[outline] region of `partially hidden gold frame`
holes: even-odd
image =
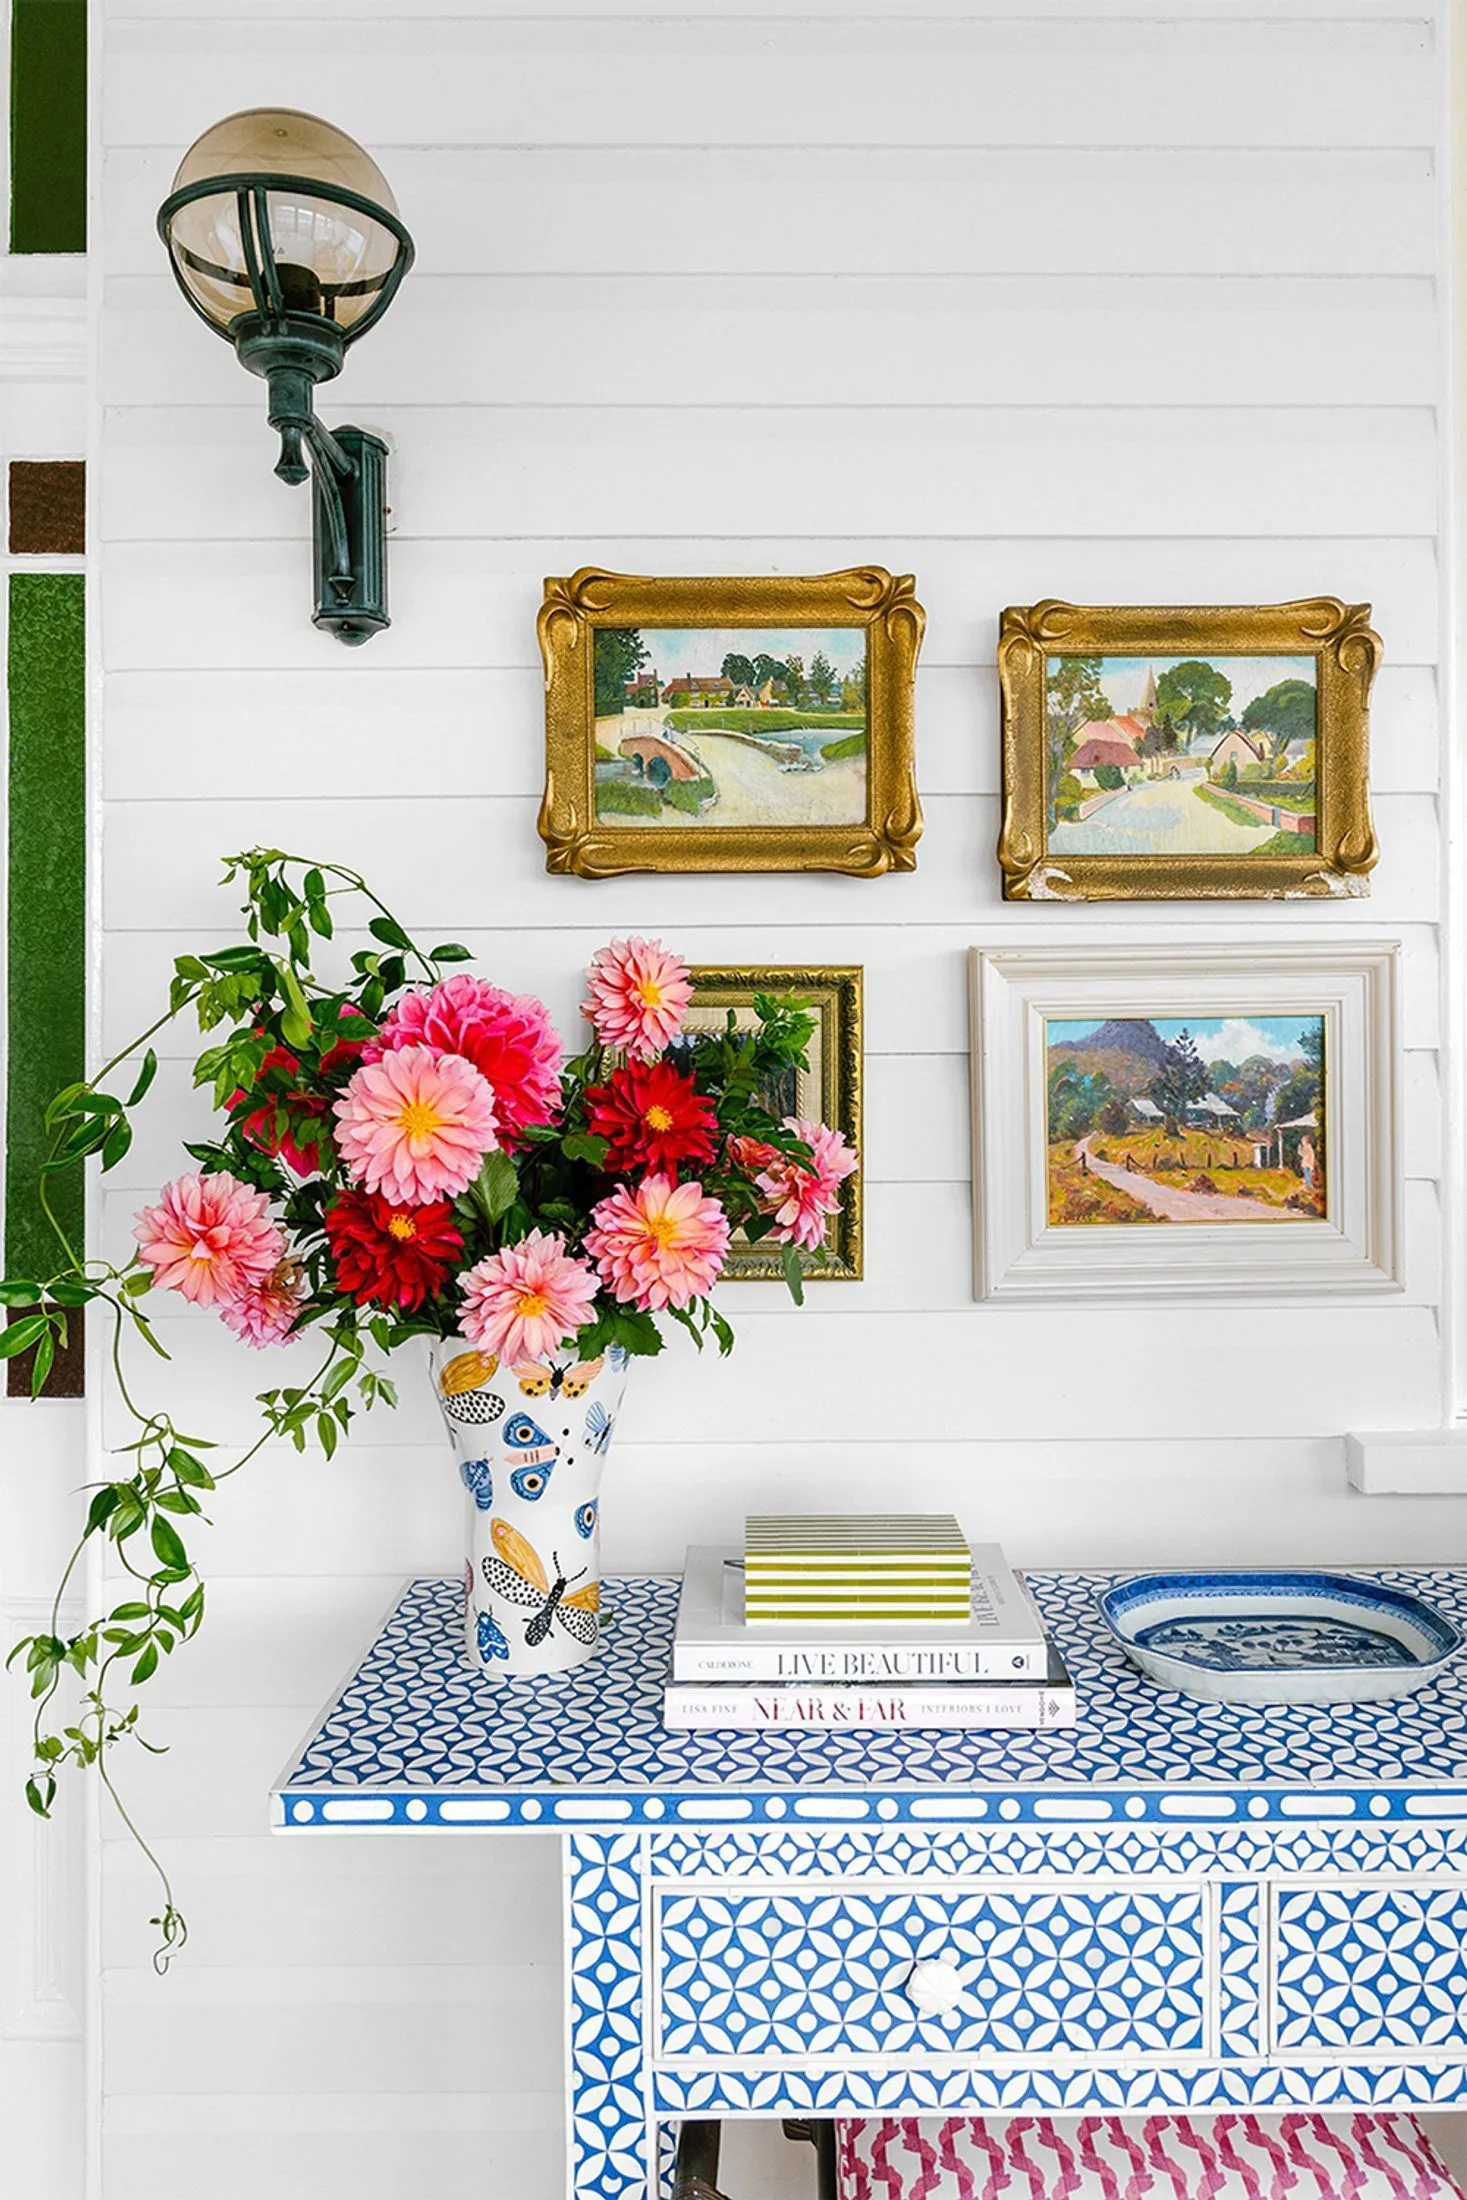
[[[841,1210],[827,1226],[823,1261],[804,1253],[801,1264],[806,1280],[860,1281],[863,1276],[863,974],[860,966],[740,967],[693,966],[694,1001],[701,1008],[747,1008],[756,993],[794,993],[807,1000],[822,1024],[820,1120],[842,1133],[860,1158],[857,1169],[840,1187]],[[782,1280],[782,1254],[761,1241],[744,1244],[734,1240],[721,1281]]]
[[[1322,597],[1278,605],[1247,607],[1081,607],[1053,599],[1002,613],[998,651],[1003,721],[1003,808],[998,852],[1006,899],[1059,901],[1242,898],[1335,898],[1364,895],[1377,854],[1368,798],[1368,702],[1383,645],[1370,625],[1371,606]],[[1273,857],[1049,855],[1046,773],[1046,658],[1055,655],[1199,656],[1310,655],[1317,661],[1316,850]]]
[[[914,779],[914,674],[925,622],[911,576],[895,576],[875,566],[810,577],[748,578],[632,577],[585,567],[568,578],[547,578],[537,628],[546,676],[546,786],[538,822],[550,873],[600,878],[633,871],[734,872],[827,870],[867,876],[912,868],[923,822]],[[747,827],[622,825],[597,821],[594,794],[594,634],[599,627],[865,627],[867,631],[867,817],[859,825]]]

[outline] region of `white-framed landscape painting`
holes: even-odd
[[[1398,948],[1395,942],[1271,939],[1158,946],[1045,946],[971,951],[976,1282],[978,1297],[1274,1298],[1399,1290]]]

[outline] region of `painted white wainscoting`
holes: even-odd
[[[214,857],[261,840],[362,866],[417,929],[467,939],[506,985],[545,991],[569,1032],[587,952],[617,927],[664,932],[697,959],[863,962],[869,1057],[867,1282],[815,1288],[803,1317],[763,1285],[727,1294],[741,1342],[728,1367],[699,1366],[678,1346],[635,1383],[605,1505],[610,1563],[675,1565],[687,1539],[731,1533],[749,1506],[879,1501],[895,1463],[914,1502],[950,1508],[1030,1562],[1450,1557],[1467,1533],[1451,1499],[1357,1496],[1344,1477],[1344,1430],[1434,1426],[1442,1399],[1441,579],[1444,17],[1433,0],[1171,0],[864,0],[546,0],[396,0],[98,0],[102,129],[98,727],[103,1025],[113,1043],[144,1021],[175,952],[228,924]],[[166,1982],[148,1970],[150,1888],[133,1851],[106,1826],[102,1866],[102,2200],[460,2191],[547,2200],[561,2188],[558,1872],[544,1842],[272,1844],[264,1788],[407,1572],[455,1564],[459,1501],[422,1392],[404,1405],[330,1464],[271,1451],[217,1505],[208,1633],[159,1683],[151,1729],[174,1753],[129,1768],[133,1797],[173,1868],[195,1938]],[[963,950],[977,941],[1259,937],[1304,926],[1404,942],[1408,1289],[1394,1302],[1254,1310],[979,1307],[971,1301]],[[912,877],[550,881],[534,834],[542,736],[534,622],[542,577],[594,561],[633,571],[813,572],[862,559],[914,572],[929,615],[918,737],[928,827]],[[1011,601],[1258,601],[1324,591],[1372,601],[1387,650],[1374,721],[1381,864],[1372,900],[1333,908],[1006,909],[997,898],[996,618]],[[322,112],[363,138],[395,185],[420,263],[322,410],[381,429],[392,443],[392,632],[351,654],[309,627],[308,501],[275,482],[262,393],[176,299],[151,224],[182,147],[228,109],[279,100]],[[189,1353],[143,1380],[220,1432],[244,1433],[264,1364],[177,1309],[166,1333]],[[151,1120],[100,1213],[112,1240],[200,1116],[174,1039]],[[810,2160],[760,2131],[730,2147],[734,2191],[808,2192]]]

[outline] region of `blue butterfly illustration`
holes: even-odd
[[[493,1490],[492,1471],[487,1457],[461,1462],[460,1473],[465,1486],[473,1497],[477,1508],[481,1511],[489,1511],[493,1503]]]
[[[508,1642],[497,1622],[488,1612],[481,1611],[477,1616],[477,1639],[479,1654],[482,1662],[487,1663],[496,1658],[507,1658],[509,1654]]]
[[[616,1424],[616,1417],[608,1414],[603,1404],[598,1400],[593,1400],[587,1409],[585,1429],[593,1455],[603,1455],[607,1452]]]
[[[607,1363],[614,1370],[619,1370],[627,1365],[628,1355],[626,1349],[618,1344],[613,1343],[608,1346],[606,1352]]]
[[[510,1470],[510,1484],[515,1494],[525,1501],[536,1502],[542,1497],[549,1483],[555,1464],[553,1460],[543,1467],[526,1466]]]
[[[599,1508],[599,1500],[593,1499],[578,1507],[573,1517],[576,1531],[584,1539],[590,1539],[595,1530]]]
[[[506,1449],[519,1453],[524,1464],[539,1465],[553,1463],[558,1455],[558,1447],[546,1432],[525,1412],[516,1412],[505,1421],[503,1431],[503,1441]]]

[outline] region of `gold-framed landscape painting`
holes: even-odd
[[[1370,625],[1370,606],[1318,598],[1283,605],[1242,607],[1081,607],[1054,600],[1002,613],[998,656],[1002,699],[1004,799],[999,851],[1006,899],[1053,900],[1338,897],[1363,895],[1377,855],[1368,799],[1368,706],[1382,645]]]
[[[695,993],[683,1020],[686,1032],[723,1031],[731,1009],[738,1029],[753,1028],[755,995],[797,994],[808,1003],[816,1021],[804,1071],[788,1067],[758,1095],[777,1121],[789,1116],[822,1122],[840,1132],[858,1156],[862,1154],[862,969],[858,966],[698,966],[690,969]],[[860,1163],[840,1188],[841,1211],[830,1219],[819,1251],[800,1254],[805,1280],[859,1281],[863,1275],[863,1173]],[[722,1282],[783,1280],[783,1252],[734,1234]],[[678,1042],[674,1041],[668,1057],[676,1062]]]
[[[587,569],[547,582],[537,627],[546,672],[547,768],[539,825],[550,871],[602,877],[632,871],[840,871],[864,876],[913,868],[921,824],[914,769],[914,677],[925,620],[910,577],[867,567],[819,576],[786,578],[640,578]]]

